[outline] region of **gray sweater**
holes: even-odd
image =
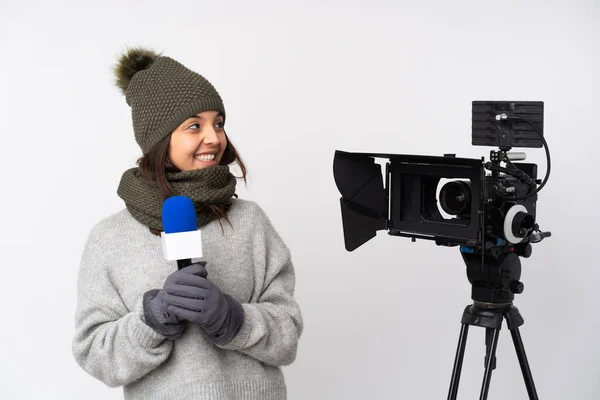
[[[301,311],[294,298],[295,274],[289,251],[264,212],[254,201],[235,199],[228,215],[233,228],[224,220],[211,222],[202,228],[202,247],[209,279],[243,305],[245,319],[232,341],[225,345],[215,345],[205,337],[201,327],[188,323],[182,336],[174,340],[166,339],[144,323],[142,302],[144,291],[161,288],[168,275],[177,269],[176,261],[165,261],[162,254],[161,238],[154,235],[124,209],[100,221],[91,231],[83,252],[78,278],[77,306],[75,316],[76,330],[73,340],[73,354],[79,365],[88,373],[110,387],[123,386],[125,400],[176,399],[180,400],[221,399],[276,400],[286,399],[286,386],[281,367],[294,362],[303,326]]]

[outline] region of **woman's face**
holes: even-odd
[[[169,159],[173,165],[183,171],[193,170],[218,165],[222,157],[227,144],[224,128],[224,120],[220,113],[216,111],[204,111],[188,119],[172,132],[170,140],[169,151]]]

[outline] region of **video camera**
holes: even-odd
[[[439,156],[335,151],[333,170],[336,184],[341,195],[340,204],[346,251],[353,251],[374,237],[381,230],[387,230],[390,235],[430,240],[441,246],[460,246],[460,252],[467,267],[467,275],[472,287],[473,305],[466,307],[462,320],[463,326],[449,398],[455,399],[458,385],[456,373],[460,374],[467,325],[485,326],[488,330],[486,346],[493,346],[493,351],[486,354],[486,375],[491,374],[497,337],[503,317],[506,318],[513,335],[518,354],[526,363],[521,365],[531,397],[535,390],[517,329],[524,321],[512,303],[515,293],[522,293],[520,257],[531,257],[532,245],[550,236],[550,232],[542,232],[536,221],[536,196],[549,179],[551,164],[550,154],[543,132],[544,103],[536,101],[472,101],[472,145],[498,147],[490,152],[490,160],[455,157],[455,153]],[[510,152],[513,147],[538,148],[543,146],[546,152],[547,168],[544,181],[537,180],[537,164],[517,162],[525,160],[525,152]],[[387,159],[384,175],[377,159]],[[497,330],[492,340],[492,328]],[[487,393],[488,380],[483,389]]]
[[[535,224],[535,206],[538,192],[545,183],[550,171],[549,162],[545,181],[537,188],[537,165],[512,162],[525,159],[525,153],[508,151],[513,147],[541,147],[545,142],[543,136],[543,102],[503,102],[473,101],[472,106],[472,144],[478,146],[498,146],[499,150],[490,152],[490,162],[483,159],[458,158],[453,154],[447,154],[442,157],[417,155],[335,152],[334,165],[335,181],[342,196],[340,200],[346,249],[351,252],[374,237],[377,231],[385,229],[392,235],[434,240],[438,245],[463,245],[479,248],[483,246],[494,247],[505,242],[522,245],[539,241],[544,237]],[[378,158],[387,158],[384,182],[380,165],[374,161]],[[510,168],[501,167],[500,162],[506,162]],[[486,176],[486,169],[492,172]],[[448,182],[443,179],[454,179]]]

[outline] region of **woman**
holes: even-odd
[[[221,98],[210,82],[173,59],[143,48],[132,48],[121,56],[115,68],[116,81],[131,108],[135,138],[143,153],[137,167],[124,172],[117,191],[126,208],[98,222],[91,231],[82,256],[78,279],[78,298],[73,353],[79,365],[88,373],[111,387],[123,386],[125,399],[261,399],[286,399],[286,387],[281,367],[294,362],[303,325],[301,312],[294,298],[295,275],[289,251],[261,208],[254,202],[238,199],[235,193],[236,178],[229,171],[229,163],[238,162],[245,181],[246,169],[239,155],[224,131],[225,111]],[[193,200],[196,208],[206,265],[194,264],[178,271],[176,262],[164,260],[160,243],[162,201],[172,195],[185,195]]]

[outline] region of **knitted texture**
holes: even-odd
[[[171,133],[188,118],[198,113],[209,110],[219,111],[225,119],[225,111],[222,99],[212,84],[205,78],[170,57],[160,56],[147,68],[135,73],[128,85],[126,92],[126,100],[132,110],[132,118],[135,140],[145,154],[156,144]]]
[[[211,167],[179,172],[167,172],[166,177],[176,194],[189,197],[194,203],[198,220],[198,228],[218,217],[209,209],[204,204],[220,205],[225,212],[228,208],[232,197],[235,193],[236,179],[227,166],[217,165]],[[124,201],[128,210],[138,221],[147,226],[163,232],[162,219],[162,206],[164,201],[155,181],[149,181],[143,178],[138,167],[126,170],[123,174],[118,188],[117,193]]]
[[[160,238],[153,235],[125,209],[102,220],[91,230],[82,255],[77,282],[77,301],[75,317],[75,332],[72,345],[75,360],[89,374],[110,387],[123,387],[125,400],[285,400],[287,395],[282,367],[294,362],[303,328],[303,321],[299,306],[294,298],[295,274],[290,252],[262,209],[254,202],[232,198],[232,206],[228,215],[232,225],[223,224],[223,231],[216,220],[202,228],[202,251],[206,262],[207,277],[224,292],[242,305],[245,317],[237,333],[225,344],[213,343],[199,324],[187,323],[180,337],[172,340],[155,331],[144,322],[143,299],[144,293],[161,287],[168,276],[178,269],[176,261],[164,261]]]

